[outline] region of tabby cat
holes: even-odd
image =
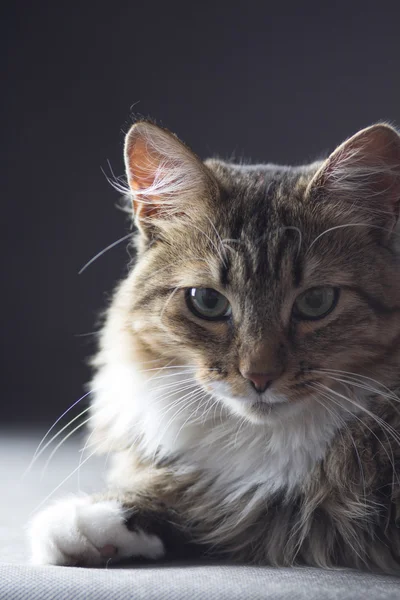
[[[388,572],[400,572],[400,425],[398,389],[400,382],[400,269],[397,225],[400,195],[400,135],[384,122],[365,128],[339,146],[326,160],[295,168],[270,164],[242,165],[213,159],[203,162],[174,135],[150,122],[136,122],[126,136],[125,159],[132,213],[136,226],[137,263],[118,287],[108,309],[95,358],[89,439],[99,453],[112,453],[108,490],[94,497],[69,497],[48,507],[36,516],[30,526],[32,559],[35,564],[99,565],[136,557],[148,558],[202,556],[266,565],[286,566],[304,564],[325,567],[342,566]]]

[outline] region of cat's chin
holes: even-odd
[[[279,401],[271,402],[259,399],[255,400],[246,398],[230,397],[222,397],[222,402],[237,416],[246,418],[251,422],[255,424],[261,424],[266,423],[273,424],[278,421],[281,422],[286,418],[292,418],[304,409],[304,401],[300,399],[295,402],[291,402],[287,400],[280,399]]]

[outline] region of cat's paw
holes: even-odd
[[[126,520],[129,515],[117,501],[94,501],[89,497],[70,497],[49,507],[37,515],[32,521],[29,528],[31,544],[31,560],[33,564],[96,566],[104,564],[110,559],[114,562],[125,558],[140,557],[154,559],[161,558],[165,553],[163,544],[159,537],[137,529],[130,531],[126,525]]]

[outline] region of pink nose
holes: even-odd
[[[242,373],[245,378],[250,380],[253,386],[257,392],[262,393],[268,388],[273,379],[273,375],[266,373],[258,373],[246,372]]]

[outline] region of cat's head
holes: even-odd
[[[274,165],[235,165],[216,160],[203,162],[171,133],[145,121],[133,126],[126,137],[125,160],[138,234],[138,262],[130,277],[129,324],[137,356],[164,360],[165,364],[193,365],[197,382],[235,413],[256,422],[292,415],[314,402],[343,402],[329,390],[352,383],[353,373],[387,382],[394,377],[390,357],[400,339],[400,287],[395,239],[400,195],[400,137],[394,129],[382,123],[362,130],[340,146],[324,161],[303,167],[281,167]],[[366,384],[367,379],[357,379],[358,385]]]

